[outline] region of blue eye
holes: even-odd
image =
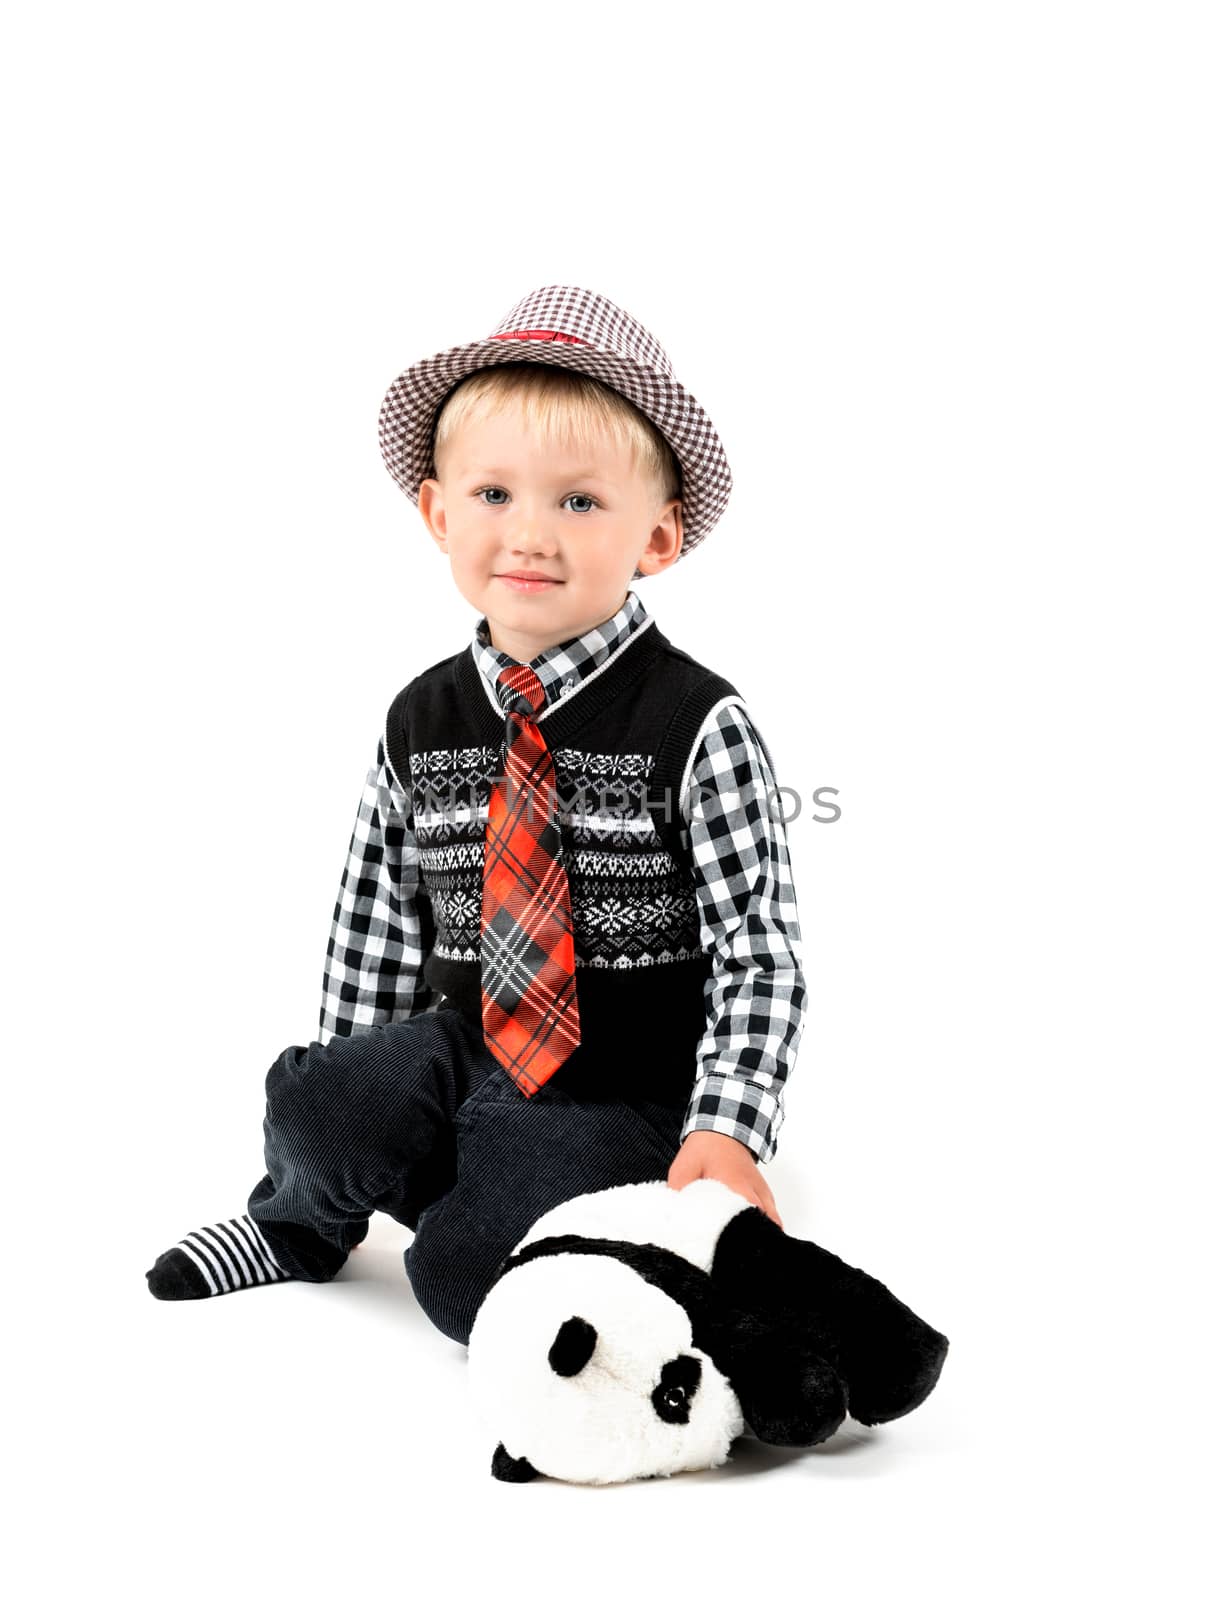
[[[599,504],[593,497],[579,492],[566,496],[566,501],[580,501],[585,503],[584,510],[579,510],[578,514],[583,515]],[[492,494],[496,494],[506,496],[507,492],[495,486],[487,486],[476,492],[475,498],[479,498]],[[495,507],[502,505],[504,501],[484,501],[485,504]]]

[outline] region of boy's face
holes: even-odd
[[[659,502],[653,482],[633,469],[628,453],[603,435],[586,451],[547,450],[528,432],[516,406],[495,416],[466,424],[447,445],[439,478],[424,480],[419,489],[419,509],[434,540],[450,560],[453,579],[464,598],[488,619],[492,644],[519,662],[530,662],[543,651],[600,625],[621,608],[635,572],[656,573],[677,559],[682,543],[681,501]],[[541,574],[546,581],[526,584],[508,577],[517,570]]]

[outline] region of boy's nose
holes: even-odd
[[[520,515],[516,524],[510,528],[509,539],[510,547],[516,553],[522,555],[530,553],[553,553],[556,547],[556,533],[537,515]]]
[[[539,495],[532,497],[519,490],[510,506],[508,524],[510,538],[520,540],[535,540],[546,541],[555,537],[557,511],[553,509],[546,497]]]

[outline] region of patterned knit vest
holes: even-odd
[[[551,1081],[584,1097],[619,1095],[622,1079],[653,1100],[677,1103],[689,1097],[695,1080],[696,1048],[707,1026],[706,991],[712,960],[700,947],[698,910],[679,804],[703,721],[719,700],[738,694],[733,685],[676,648],[651,621],[613,652],[602,667],[543,711],[539,723],[555,765],[557,798],[574,925],[574,956],[583,1041]],[[411,806],[419,857],[424,985],[482,1028],[479,937],[488,794],[502,772],[505,724],[469,647],[414,678],[393,700],[386,721],[386,754]]]

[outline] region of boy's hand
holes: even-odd
[[[757,1206],[782,1228],[782,1221],[777,1211],[771,1191],[757,1167],[756,1158],[746,1145],[728,1135],[707,1130],[695,1130],[686,1137],[668,1172],[666,1183],[676,1190],[699,1178],[714,1178]]]

